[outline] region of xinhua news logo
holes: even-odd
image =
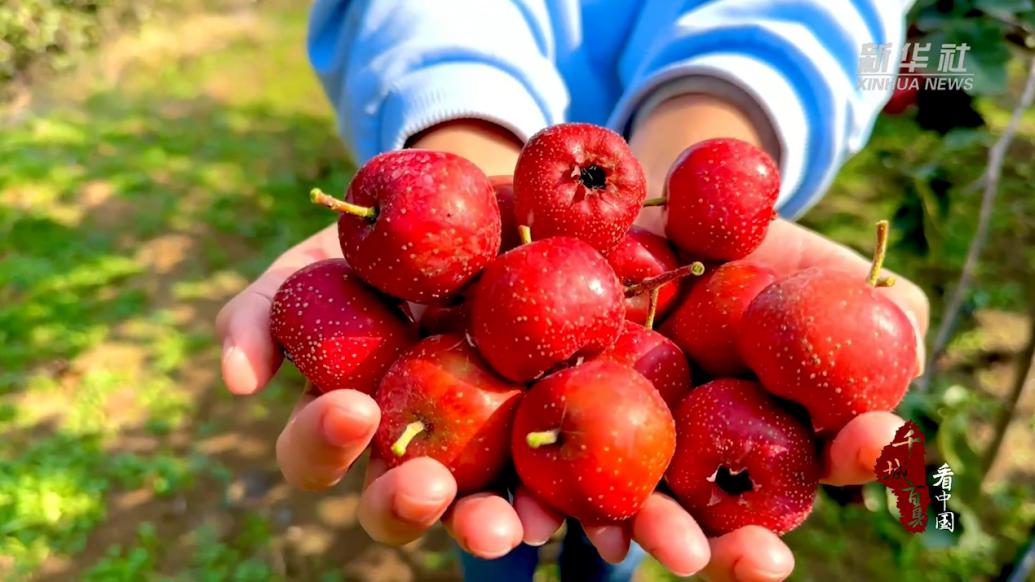
[[[896,52],[892,43],[867,43],[862,45],[858,61],[859,79],[859,90],[887,91],[893,88],[900,90],[973,90],[974,74],[966,70],[966,57],[971,48],[967,43],[944,43],[932,49],[932,43],[906,42],[900,53]]]

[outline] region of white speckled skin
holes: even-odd
[[[722,265],[704,275],[699,281],[695,281],[687,296],[680,302],[660,327],[661,333],[670,338],[684,350],[692,361],[714,377],[740,376],[750,371],[736,349],[736,339],[743,314],[752,300],[766,287],[776,280],[776,273],[762,264],[749,261],[733,261]]]
[[[460,493],[478,491],[494,481],[510,457],[510,434],[514,414],[524,392],[523,386],[507,382],[493,373],[463,335],[447,334],[426,338],[400,357],[382,379],[375,398],[382,411],[381,423],[373,441],[374,451],[392,467],[412,458],[427,456],[439,461],[452,471]],[[397,456],[389,450],[408,424],[421,421],[426,428],[408,443],[405,455]]]
[[[541,499],[555,508],[588,524],[618,521],[632,517],[643,505],[662,477],[675,449],[675,428],[669,408],[648,380],[631,368],[611,362],[591,361],[550,375],[533,386],[524,397],[515,418],[512,444],[515,466],[521,480]],[[525,440],[528,432],[559,430],[558,443],[531,448]]]
[[[719,379],[703,385],[692,391],[676,410],[677,448],[665,478],[676,497],[709,535],[720,535],[748,525],[759,525],[781,535],[802,523],[811,511],[818,483],[818,466],[813,439],[808,429],[769,398],[757,383],[745,380]],[[750,479],[752,490],[735,494],[724,489],[722,481],[717,479],[720,467]]]
[[[288,277],[275,294],[271,308],[271,333],[302,374],[322,391],[349,388],[372,393],[386,370],[397,356],[417,340],[416,326],[405,317],[401,310],[393,308],[383,296],[363,284],[343,259],[328,259],[308,265]]]
[[[821,432],[836,432],[855,416],[868,411],[893,409],[902,399],[917,371],[917,341],[914,329],[904,311],[879,289],[868,285],[860,277],[840,271],[811,268],[775,282],[760,293],[752,302],[743,316],[738,344],[739,352],[767,390],[776,395],[799,403],[809,411],[814,429]]]
[[[643,170],[622,136],[606,128],[584,123],[565,123],[546,128],[530,138],[519,155],[514,173],[515,210],[519,223],[530,226],[536,239],[554,236],[570,236],[582,239],[601,252],[607,252],[619,243],[637,216],[646,197],[646,184]],[[601,186],[590,188],[583,183],[581,171],[591,167],[598,169],[604,180]]]
[[[348,202],[378,209],[375,221],[343,213],[339,220],[339,237],[344,256],[365,282],[392,296],[418,303],[426,303],[445,299],[462,288],[498,254],[501,240],[501,221],[495,193],[489,179],[470,161],[449,153],[410,149],[377,155],[359,170],[350,185],[347,196]]]
[[[523,245],[500,256],[487,267],[474,287],[470,301],[470,332],[479,351],[498,373],[512,381],[528,382],[573,357],[596,355],[614,343],[619,334],[625,313],[623,287],[612,269],[600,253],[581,240],[569,237],[552,237]]]
[[[730,137],[701,141],[683,152],[673,165],[666,180],[666,199],[665,231],[672,244],[697,261],[725,261],[743,258],[760,245],[772,220],[777,216],[774,209],[779,192],[780,178],[776,165],[764,151],[748,143]]]
[[[675,408],[692,387],[690,366],[686,356],[676,344],[659,333],[627,320],[624,325],[622,334],[614,345],[599,356],[599,359],[627,365],[639,372],[651,382],[671,409]]]

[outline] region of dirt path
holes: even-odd
[[[237,401],[225,394],[218,373],[218,348],[210,338],[215,314],[276,252],[327,218],[305,212],[303,197],[288,201],[287,192],[314,179],[341,184],[349,170],[333,134],[333,123],[303,58],[303,11],[267,7],[222,14],[197,14],[149,27],[111,43],[72,77],[58,80],[9,113],[6,123],[23,128],[31,145],[35,127],[58,123],[83,136],[83,145],[40,139],[39,147],[50,146],[48,163],[75,164],[75,177],[62,185],[45,176],[31,176],[0,190],[0,201],[66,225],[65,244],[94,232],[112,232],[102,250],[128,258],[132,274],[116,283],[89,289],[90,298],[107,305],[107,298],[135,295],[141,300],[130,312],[82,314],[104,319],[104,333],[56,358],[27,359],[15,389],[1,398],[18,413],[32,411],[35,428],[20,435],[27,441],[70,430],[69,404],[92,374],[117,374],[117,379],[93,400],[89,413],[99,420],[104,456],[147,460],[158,455],[182,466],[182,483],[159,487],[153,479],[135,488],[112,486],[104,501],[104,518],[90,530],[80,551],[53,554],[38,565],[38,580],[78,580],[105,561],[128,577],[131,552],[144,550],[150,563],[145,573],[221,579],[248,559],[267,566],[263,578],[393,581],[455,579],[450,548],[441,532],[399,550],[373,545],[355,521],[361,466],[331,492],[306,495],[285,486],[274,463],[273,443],[290,409],[297,375],[287,373],[266,397]],[[140,397],[139,385],[161,381],[159,392],[181,404],[180,418],[157,432],[152,425],[164,413]],[[187,336],[191,346],[171,364],[163,362],[162,341]],[[149,549],[137,533],[143,523],[153,527],[160,544]],[[268,184],[280,180],[275,201],[263,196]],[[52,389],[32,390],[30,379],[46,379]],[[212,543],[221,553],[206,562],[204,545]],[[266,65],[244,68],[248,59],[267,59]],[[56,193],[43,201],[36,192],[49,189]],[[234,218],[250,206],[247,219]]]

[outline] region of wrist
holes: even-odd
[[[474,163],[487,175],[511,175],[523,142],[510,131],[493,123],[477,119],[459,119],[438,124],[411,137],[407,142],[406,147],[437,150],[452,153],[463,157]]]
[[[668,170],[680,153],[693,144],[709,139],[723,137],[740,139],[764,149],[779,163],[780,148],[778,139],[763,112],[748,99],[741,99],[734,95],[716,95],[701,93],[682,93],[657,101],[647,100],[643,114],[637,116],[632,128],[630,146],[643,166],[648,179],[649,196],[661,196]]]

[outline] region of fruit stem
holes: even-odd
[[[519,225],[518,228],[519,238],[522,244],[528,244],[532,242],[531,233],[530,227],[526,225]]]
[[[419,421],[415,421],[408,424],[399,438],[391,446],[391,452],[397,456],[403,456],[406,452],[408,446],[412,439],[425,430],[425,426],[423,422]]]
[[[656,197],[654,198],[650,198],[645,200],[643,204],[644,207],[661,206],[665,205],[667,202],[667,197]]]
[[[886,257],[888,242],[889,224],[887,220],[881,220],[876,223],[877,237],[876,246],[869,273],[867,277],[867,284],[876,287],[889,287],[893,285],[895,281],[893,277],[882,278],[880,275],[883,263]]]
[[[655,287],[649,291],[649,299],[648,310],[644,324],[647,330],[653,330],[654,322],[656,315],[658,302],[660,291],[660,287]]]
[[[529,447],[536,449],[542,446],[554,444],[558,441],[559,431],[557,430],[545,431],[531,432],[526,435],[526,441]]]
[[[361,206],[338,199],[325,193],[319,188],[313,188],[310,193],[311,200],[314,204],[318,204],[335,211],[352,215],[374,221],[378,214],[377,208],[371,207]]]
[[[705,269],[704,264],[696,260],[695,262],[644,280],[639,283],[626,287],[625,292],[625,297],[633,297],[645,292],[658,288],[674,280],[682,278],[690,275],[699,276],[705,273]]]

